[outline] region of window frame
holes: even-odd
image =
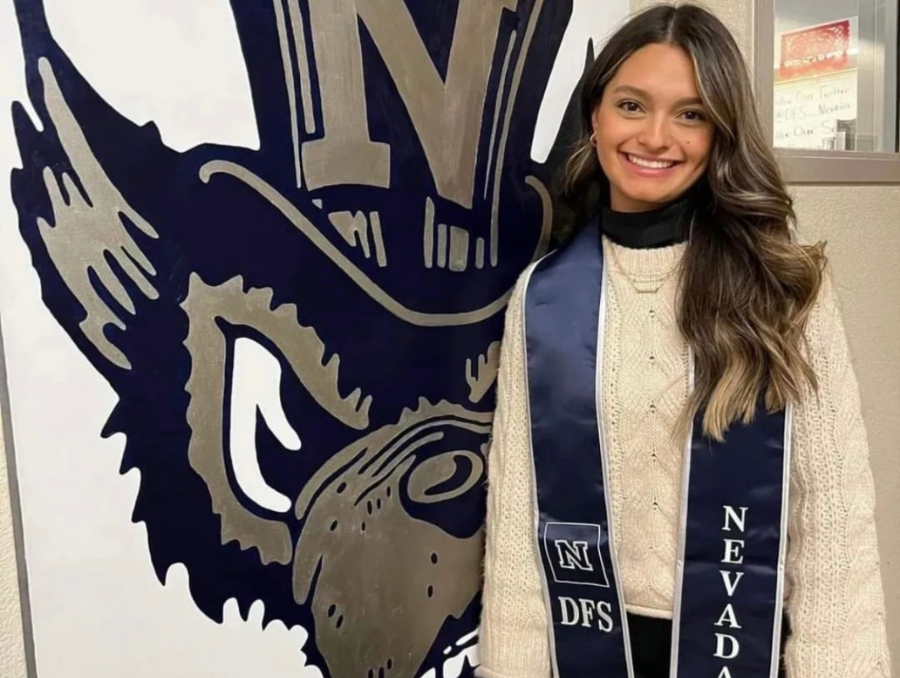
[[[900,184],[900,152],[874,152],[789,149],[775,148],[774,150],[787,182],[793,184]],[[753,21],[754,49],[753,62],[759,112],[770,144],[774,144],[774,74],[772,65],[775,57],[775,0],[755,0]],[[900,114],[895,138],[900,141]],[[898,85],[898,98],[900,98],[900,85]],[[894,110],[900,109],[900,105],[895,105]]]

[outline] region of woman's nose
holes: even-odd
[[[637,139],[639,143],[650,151],[658,152],[666,149],[671,145],[668,121],[657,117],[648,117]]]

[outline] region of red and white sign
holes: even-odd
[[[779,66],[779,74],[783,80],[824,74],[851,68],[851,19],[845,19],[829,23],[788,32],[781,34],[781,56]]]
[[[777,37],[774,70],[774,143],[778,148],[835,149],[847,148],[846,129],[857,116],[858,101],[857,70],[858,40],[858,19],[854,17],[823,24],[782,32]]]

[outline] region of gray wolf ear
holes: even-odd
[[[109,363],[126,370],[132,366],[124,353],[110,341],[105,332],[108,324],[125,331],[129,320],[136,312],[135,303],[141,297],[155,301],[159,294],[154,282],[156,270],[132,232],[142,241],[159,238],[156,230],[127,201],[99,162],[62,91],[52,64],[46,57],[39,57],[37,67],[40,80],[44,130],[38,134],[23,111],[16,115],[16,129],[22,156],[27,166],[13,179],[13,195],[17,202],[27,202],[27,193],[37,187],[24,181],[26,174],[36,181],[38,174],[50,208],[47,216],[30,216],[28,210],[20,210],[21,220],[33,219],[33,224],[23,224],[23,231],[36,230],[54,269],[83,310],[84,316],[77,328],[66,328],[81,334]],[[61,155],[66,162],[50,162],[51,155]],[[40,135],[40,144],[30,144],[35,135]],[[54,146],[48,153],[48,142]],[[38,145],[43,152],[34,152]]]

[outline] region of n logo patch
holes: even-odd
[[[563,584],[581,584],[609,588],[609,582],[602,556],[600,546],[603,540],[603,532],[601,526],[594,524],[566,523],[545,523],[543,545],[546,559],[550,566],[555,582]]]

